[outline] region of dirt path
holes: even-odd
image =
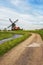
[[[37,34],[32,34],[32,36],[11,50],[2,57],[0,58],[0,65],[43,65],[43,43],[41,38],[40,35]],[[38,44],[39,46],[37,46],[35,47],[33,43]],[[33,46],[31,44],[33,44]],[[34,46],[34,47],[33,47]]]

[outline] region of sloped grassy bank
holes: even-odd
[[[40,34],[40,35],[43,41],[43,30],[35,30],[33,31],[29,31],[31,32]]]
[[[9,50],[17,45],[21,42],[28,38],[31,34],[28,33],[30,32],[22,31],[12,31],[14,32],[10,31],[11,33],[16,34],[22,34],[23,36],[19,38],[14,39],[6,42],[2,44],[0,44],[0,56],[4,55],[5,53],[9,51]]]

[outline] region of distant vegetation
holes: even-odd
[[[10,36],[11,32],[13,34],[19,34],[24,35],[22,37],[11,40],[6,42],[2,44],[0,44],[0,56],[1,56],[7,52],[9,50],[17,45],[21,42],[28,38],[31,34],[28,33],[30,32],[24,31],[8,31],[10,32],[5,32],[1,33],[1,34],[5,33],[6,37],[9,33]],[[6,33],[7,33],[7,34],[6,35]]]

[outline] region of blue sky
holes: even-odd
[[[6,29],[8,25],[9,26],[11,24],[9,20],[10,17],[12,20],[12,21],[18,19],[20,20],[15,24],[18,26],[19,26],[24,29],[32,29],[43,28],[43,0],[0,0],[0,29],[4,29],[6,26]]]

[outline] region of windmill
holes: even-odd
[[[16,27],[16,24],[15,24],[18,20],[18,19],[13,22],[10,18],[9,20],[11,23],[10,27],[9,25],[8,28],[11,27],[11,30],[19,30],[20,28],[21,27]]]

